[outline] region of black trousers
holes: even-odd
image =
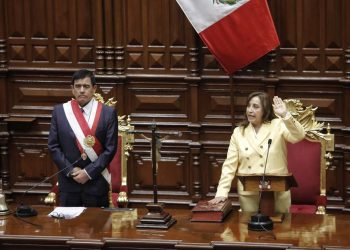
[[[87,207],[108,207],[109,205],[108,193],[104,195],[100,196],[93,195],[84,193],[85,192],[60,192],[59,195],[60,206],[69,207],[76,207],[80,206]]]

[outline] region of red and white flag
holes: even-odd
[[[230,74],[246,66],[275,48],[279,45],[279,40],[266,0],[237,0],[237,3],[233,5],[223,4],[214,4],[212,0],[176,0],[193,26],[203,41],[214,56],[228,74]]]

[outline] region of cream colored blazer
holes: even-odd
[[[287,115],[285,119],[279,118],[274,119],[269,123],[264,123],[256,135],[254,129],[250,123],[243,133],[243,127],[236,127],[231,137],[229,148],[227,153],[227,157],[222,167],[222,171],[217,190],[216,197],[222,196],[227,197],[231,187],[232,180],[234,179],[236,172],[244,174],[262,174],[264,171],[264,167],[267,154],[268,140],[272,139],[266,167],[266,174],[283,174],[288,173],[287,164],[287,147],[286,142],[296,143],[302,140],[305,136],[304,130],[300,123],[294,119],[291,115]]]

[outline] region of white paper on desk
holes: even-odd
[[[49,216],[59,218],[61,217],[65,219],[71,219],[76,217],[80,215],[86,208],[87,207],[56,207],[52,212],[47,215]]]

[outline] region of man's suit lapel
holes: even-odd
[[[269,137],[271,132],[270,125],[269,123],[267,124],[264,123],[259,130],[258,135],[257,133],[257,138],[255,138],[255,134],[253,126],[250,124],[248,125],[247,130],[247,139],[251,147],[257,152],[261,155],[263,155],[266,150],[267,147],[263,145],[268,137]]]
[[[64,130],[62,131],[60,131],[60,133],[64,133],[66,135],[70,135],[68,136],[72,138],[72,140],[76,140],[76,137],[70,125],[69,124],[68,119],[65,114],[63,107],[63,105],[62,104],[62,108],[58,110],[58,112],[57,113],[59,118],[58,121],[59,125],[64,127]],[[69,143],[71,143],[70,141]]]
[[[99,121],[96,128],[95,134],[96,138],[98,138],[102,145],[104,145],[105,139],[104,141],[104,136],[105,132],[103,128],[104,127],[105,115],[104,108],[106,107],[102,107],[101,114]]]

